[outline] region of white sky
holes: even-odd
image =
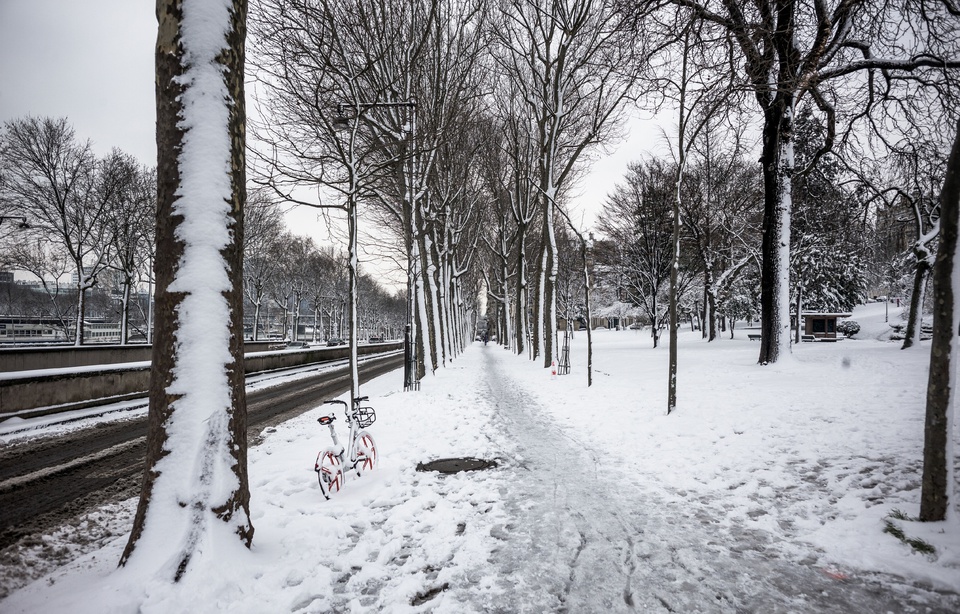
[[[137,157],[144,164],[155,165],[154,47],[156,34],[155,0],[0,0],[0,122],[28,115],[69,118],[79,139],[91,139],[97,152],[104,155],[114,146]],[[574,221],[590,227],[605,197],[626,170],[626,163],[661,145],[662,139],[650,122],[637,122],[628,141],[618,146],[613,155],[603,157],[593,164],[593,172],[586,178],[571,211]],[[290,226],[298,233],[309,233],[323,244],[330,239],[315,210],[299,210],[288,215]]]
[[[0,122],[27,115],[68,117],[79,139],[91,139],[97,152],[103,154],[115,146],[133,155],[145,164],[154,165],[156,160],[153,52],[156,34],[155,4],[154,0],[0,0]]]

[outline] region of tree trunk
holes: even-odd
[[[128,341],[128,333],[129,311],[130,297],[132,282],[129,276],[126,276],[124,283],[121,307],[120,322],[120,345],[127,345]]]
[[[790,353],[789,325],[789,257],[791,194],[793,167],[793,95],[781,92],[765,112],[763,131],[762,173],[764,181],[764,208],[762,228],[761,299],[761,345],[758,363],[763,364],[774,363]]]
[[[156,12],[159,24],[156,52],[158,183],[156,294],[157,311],[145,467],[141,496],[130,537],[119,564],[143,567],[148,574],[178,581],[198,559],[213,567],[224,563],[208,542],[219,537],[250,545],[254,531],[249,516],[249,500],[243,358],[242,279],[243,208],[245,201],[245,158],[243,78],[246,0],[234,0],[231,9],[212,10],[209,19],[221,18],[222,33],[196,22],[205,19],[198,0],[158,0]],[[211,266],[217,273],[217,286],[211,287]],[[222,177],[209,170],[223,163]],[[208,119],[222,116],[223,125]]]
[[[796,309],[796,325],[794,343],[800,343],[801,337],[801,328],[802,318],[801,314],[802,302],[802,288],[798,281],[796,292],[795,311]]]
[[[75,321],[76,329],[74,342],[75,346],[81,346],[84,342],[84,333],[83,329],[85,308],[85,294],[86,292],[82,268],[78,272],[81,279],[78,285],[78,295],[77,312]]]
[[[519,355],[524,352],[528,343],[527,334],[529,327],[527,315],[527,308],[528,298],[527,291],[528,285],[526,261],[526,229],[525,225],[518,225],[518,237],[519,243],[517,269],[516,316],[515,322],[516,334],[515,353]]]
[[[675,195],[673,212],[672,261],[670,272],[669,323],[670,346],[669,351],[667,415],[671,413],[676,408],[678,356],[678,350],[677,346],[678,340],[678,274],[680,250],[680,222],[679,199],[679,187],[681,179],[682,167],[682,162],[678,173],[677,184],[677,194]]]
[[[541,303],[538,310],[539,317],[538,328],[542,335],[541,342],[538,347],[541,348],[544,368],[549,368],[555,359],[555,336],[557,324],[556,289],[557,270],[556,239],[554,225],[553,202],[551,197],[546,199],[546,213],[544,222],[543,247],[541,265],[539,273],[540,279],[538,296]]]
[[[710,341],[716,340],[718,332],[717,333],[716,296],[715,292],[712,288],[713,284],[713,275],[710,273],[705,276],[705,282],[703,302],[703,315],[702,319],[703,333],[702,337]]]
[[[349,358],[351,389],[350,403],[360,396],[359,383],[358,350],[358,273],[359,265],[358,242],[358,223],[357,198],[353,182],[347,199],[348,245],[349,268],[348,272],[349,320]]]
[[[941,193],[940,224],[940,243],[933,271],[933,331],[928,384],[927,389],[921,498],[919,520],[924,521],[942,521],[952,514],[951,497],[956,489],[953,472],[954,457],[953,444],[953,406],[956,384],[957,339],[960,315],[955,294],[957,263],[958,218],[960,218],[960,121],[948,164],[944,185]]]
[[[905,334],[901,349],[907,349],[919,343],[922,325],[922,318],[924,298],[924,292],[927,276],[930,270],[929,253],[919,253],[915,249],[916,265],[911,300]],[[888,309],[890,297],[886,296]]]

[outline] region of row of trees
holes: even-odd
[[[263,312],[272,308],[282,313],[280,330],[296,341],[305,317],[313,331],[309,339],[315,341],[333,336],[346,337],[349,302],[348,274],[349,264],[344,256],[331,247],[321,248],[309,237],[295,235],[286,229],[281,210],[262,192],[254,191],[248,200],[245,218],[243,284],[246,325],[250,327],[252,340],[261,339],[270,329]],[[358,283],[358,308],[359,328],[379,336],[400,337],[406,321],[406,301],[404,293],[390,294],[371,275],[360,272]]]
[[[810,265],[848,252],[849,245],[820,244],[823,225],[845,226],[856,213],[865,217],[870,194],[890,194],[889,173],[871,177],[870,187],[838,191],[837,182],[869,175],[861,160],[890,160],[928,132],[931,122],[952,112],[950,82],[956,66],[949,7],[839,2],[832,9],[816,4],[767,2],[755,6],[683,0],[661,3],[578,0],[488,2],[483,0],[417,0],[400,7],[389,1],[332,3],[321,0],[262,0],[255,3],[252,46],[257,90],[265,123],[257,128],[258,169],[265,183],[286,199],[313,206],[357,212],[380,231],[385,251],[398,260],[406,275],[422,369],[435,369],[457,353],[462,334],[461,301],[480,285],[479,274],[506,320],[508,347],[549,364],[555,359],[559,272],[558,233],[566,224],[565,202],[593,152],[617,135],[628,104],[635,101],[678,117],[677,130],[667,134],[673,154],[662,193],[674,195],[668,217],[677,227],[672,245],[681,243],[685,195],[679,188],[696,160],[717,184],[724,183],[723,156],[750,173],[761,208],[749,212],[761,232],[754,260],[760,270],[761,363],[775,362],[789,349],[790,307],[825,301],[808,293],[822,271]],[[745,164],[746,151],[699,155],[722,123],[749,127],[761,140],[761,165]],[[712,279],[703,281],[704,301],[715,315],[724,280],[708,237],[701,236]],[[713,184],[703,197],[718,203],[724,197]],[[848,279],[846,293],[855,293],[862,280]],[[484,261],[480,271],[469,267],[477,256]],[[802,133],[816,125],[816,139]],[[670,282],[676,294],[684,280]],[[816,209],[828,200],[831,212]]]
[[[27,118],[6,122],[0,135],[0,215],[20,223],[0,226],[0,244],[4,266],[25,270],[37,277],[48,300],[42,314],[59,320],[64,331],[74,331],[76,344],[82,344],[87,292],[108,275],[117,279],[121,290],[122,338],[127,339],[132,297],[151,264],[156,184],[154,171],[139,164],[133,157],[115,149],[103,157],[95,156],[90,141],[79,141],[66,119]],[[66,291],[64,279],[72,276],[72,301],[63,301]]]
[[[616,298],[637,307],[652,327],[655,347],[662,331],[668,328],[671,292],[675,292],[680,311],[702,323],[703,338],[713,341],[726,320],[730,325],[741,319],[757,319],[760,311],[760,287],[762,194],[759,169],[745,158],[740,138],[708,128],[689,150],[686,171],[679,173],[675,162],[657,158],[631,164],[624,180],[610,193],[597,226],[606,239],[595,247],[598,283],[613,286]],[[887,270],[873,257],[882,245],[877,236],[889,231],[890,218],[872,215],[862,192],[843,185],[836,160],[823,158],[794,187],[790,258],[791,314],[807,311],[848,311],[865,298],[868,285],[876,287]],[[798,161],[806,163],[823,139],[824,131],[808,106],[802,109],[797,120]],[[673,209],[678,175],[681,179],[679,194],[680,237],[678,267],[674,268]],[[671,271],[677,270],[676,287],[671,291]]]
[[[79,141],[66,119],[28,117],[7,123],[0,134],[0,210],[7,223],[0,222],[0,254],[5,268],[24,270],[38,279],[37,286],[5,289],[3,314],[53,319],[64,336],[72,335],[75,344],[83,344],[83,322],[88,318],[119,322],[121,343],[125,343],[135,334],[150,341],[150,301],[136,300],[144,289],[152,288],[156,224],[156,172],[118,150],[97,158],[89,141]],[[343,336],[345,307],[348,300],[346,282],[347,263],[333,248],[320,249],[312,239],[292,234],[285,226],[280,206],[265,193],[253,193],[244,240],[244,293],[252,339],[260,339],[265,329],[260,312],[265,305],[283,313],[281,331],[299,330],[300,316],[305,312],[332,334]],[[360,275],[364,328],[397,336],[405,321],[403,296],[393,297],[369,275]]]
[[[254,27],[257,81],[265,95],[261,171],[274,190],[288,198],[308,187],[316,191],[300,203],[345,209],[350,217],[361,207],[387,230],[406,268],[420,360],[435,369],[458,351],[463,325],[457,302],[477,246],[481,247],[485,285],[502,318],[505,344],[548,365],[555,360],[561,261],[559,232],[567,223],[586,257],[584,233],[570,224],[564,205],[590,154],[616,134],[627,103],[634,100],[677,118],[667,135],[672,160],[635,170],[612,205],[640,189],[639,201],[666,204],[652,215],[632,215],[627,228],[606,227],[607,232],[670,239],[656,249],[638,253],[633,242],[620,243],[631,302],[643,304],[658,329],[665,315],[671,335],[668,413],[676,402],[676,339],[682,294],[699,285],[706,326],[715,337],[715,314],[726,307],[743,313],[751,261],[759,272],[760,364],[774,363],[789,356],[791,308],[849,306],[866,289],[865,266],[876,250],[865,250],[862,229],[878,215],[868,204],[898,193],[892,208],[917,198],[889,163],[930,142],[934,151],[946,151],[948,136],[935,128],[956,116],[955,77],[960,61],[955,32],[958,10],[952,2],[904,2],[763,0],[748,5],[720,0],[617,1],[613,0],[502,0],[415,0],[400,7],[389,1],[333,3],[323,0],[263,0],[256,4]],[[759,137],[759,166],[742,162],[747,150],[703,154],[714,127],[726,124]],[[919,299],[935,223],[917,204],[918,236],[915,242]],[[730,187],[740,176],[753,190]]]

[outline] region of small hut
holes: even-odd
[[[853,314],[849,312],[802,312],[803,324],[802,337],[804,340],[835,341],[843,337],[838,335],[837,326],[838,319],[847,318]]]

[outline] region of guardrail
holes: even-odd
[[[144,396],[149,388],[150,360],[99,364],[85,364],[54,368],[0,372],[0,421],[12,418],[31,418],[41,415]],[[349,357],[349,348],[344,346],[248,352],[245,354],[244,365],[247,374],[290,368]],[[360,356],[402,349],[402,342],[366,344],[359,346]],[[127,357],[135,356],[134,352],[126,352]]]
[[[110,364],[151,361],[152,346],[147,344],[109,345],[90,344],[82,346],[67,345],[0,348],[0,373],[19,371],[51,369]],[[276,342],[266,341],[245,341],[244,354],[267,350]]]

